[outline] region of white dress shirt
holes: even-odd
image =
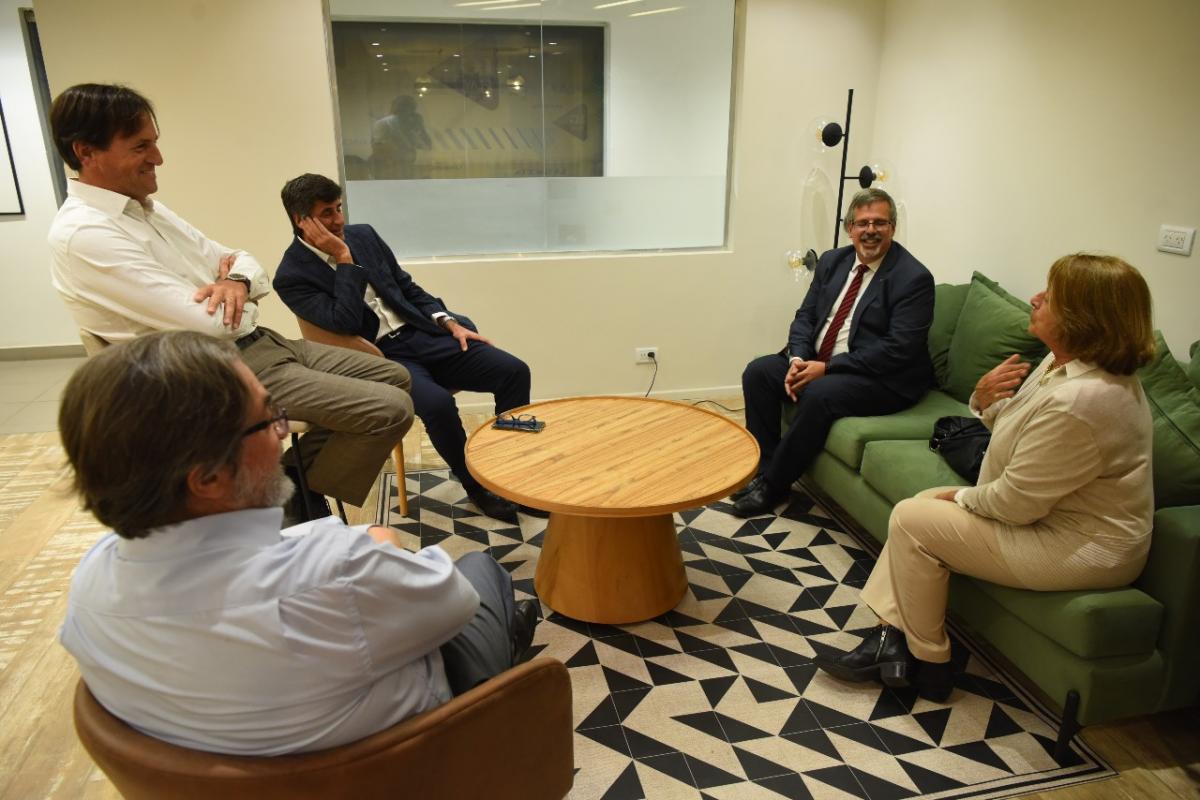
[[[451,696],[438,647],[460,631],[478,608],[478,595],[443,550],[435,546],[414,553],[374,541],[361,526],[352,528],[331,517],[280,532],[281,508],[247,510],[203,517],[155,530],[148,538],[128,540],[110,533],[83,558],[72,580],[67,613],[60,635],[63,646],[74,656],[91,691],[104,707],[142,733],[188,748],[235,754],[271,755],[321,749],[352,742],[447,701]]]
[[[148,198],[145,205],[127,196],[74,180],[68,181],[68,197],[54,219],[48,237],[52,255],[51,278],[79,327],[112,342],[130,339],[150,331],[188,329],[223,338],[238,338],[255,330],[258,317],[257,301],[271,291],[265,271],[250,254],[226,247],[206,237],[162,204]],[[197,290],[216,281],[221,257],[230,252],[237,255],[229,276],[248,280],[250,287],[240,326],[233,328],[224,325],[222,308],[208,315],[207,300],[197,303],[193,298]]]
[[[382,300],[375,291],[372,285],[368,282],[366,286],[363,299],[366,304],[380,319],[379,327],[375,337],[377,341],[398,331],[406,324],[402,318]],[[301,237],[296,237],[299,242],[331,267],[336,270],[338,263],[334,257],[318,249]],[[443,319],[454,319],[447,312],[437,312],[432,315],[432,320],[439,325]],[[354,264],[361,269],[361,265]]]
[[[836,337],[831,357],[848,352],[851,326],[855,310],[865,294],[868,286],[877,272],[883,257],[866,264],[867,270],[863,273],[861,286],[848,315],[845,320]],[[855,271],[861,263],[856,257],[854,266],[850,271],[846,281],[834,302],[826,319],[822,325],[814,342],[814,347],[818,352],[828,329],[839,309],[854,277]]]

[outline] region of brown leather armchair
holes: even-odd
[[[258,800],[353,797],[357,800],[413,798],[486,798],[490,800],[559,800],[570,790],[573,779],[573,741],[571,687],[568,671],[560,661],[542,657],[519,665],[438,707],[357,742],[322,751],[277,757],[231,756],[180,748],[137,732],[99,705],[82,679],[77,686],[74,710],[76,732],[87,751],[127,800],[212,800]]]

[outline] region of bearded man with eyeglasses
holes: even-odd
[[[858,192],[850,202],[844,222],[852,244],[825,252],[818,261],[810,287],[791,325],[787,346],[778,354],[759,357],[748,364],[742,376],[747,428],[761,446],[758,475],[743,489],[733,495],[733,513],[745,518],[770,513],[789,496],[790,488],[821,451],[832,424],[841,417],[887,415],[913,405],[933,383],[933,369],[927,348],[927,336],[934,313],[934,281],[928,270],[894,239],[896,204],[885,191],[873,188]],[[781,436],[780,414],[787,405],[795,407],[791,422]]]
[[[510,574],[485,553],[469,553],[454,561],[437,545],[411,552],[384,526],[347,526],[334,516],[281,530],[284,504],[294,488],[280,466],[281,443],[288,433],[287,417],[231,344],[198,332],[155,332],[108,348],[79,367],[64,391],[59,418],[60,433],[84,507],[113,529],[84,556],[73,578],[60,640],[76,660],[87,687],[103,706],[137,730],[181,747],[239,755],[274,755],[323,749],[355,741],[441,704],[526,658],[538,618],[537,601],[514,601]]]

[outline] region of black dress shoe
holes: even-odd
[[[511,643],[512,665],[514,666],[528,660],[530,647],[536,627],[540,620],[540,603],[535,600],[522,600],[515,604]]]
[[[760,486],[763,480],[761,474],[753,477],[749,483],[740,489],[734,492],[730,496],[730,500],[735,502],[741,499]]]
[[[739,517],[745,518],[774,513],[774,509],[787,495],[787,490],[780,492],[773,490],[764,478],[733,504],[732,513]]]
[[[468,497],[480,510],[486,516],[506,521],[512,521],[516,519],[517,506],[513,503],[496,495],[482,487],[467,490]]]
[[[881,625],[874,630],[853,650],[838,656],[819,655],[813,660],[817,667],[841,680],[860,682],[877,679],[886,685],[894,687],[908,686],[910,677],[913,672],[914,660],[908,650],[904,633],[893,626]]]
[[[916,688],[919,696],[924,699],[939,703],[943,703],[948,699],[954,688],[952,668],[950,662],[938,663],[922,661],[917,661],[916,672],[911,684]]]

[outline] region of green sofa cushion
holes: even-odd
[[[1028,333],[1030,306],[1014,297],[981,273],[975,272],[968,290],[949,349],[946,377],[940,387],[953,397],[963,402],[967,401],[980,377],[1012,354],[1017,353],[1035,366],[1047,352],[1045,345]]]
[[[928,335],[927,348],[934,367],[937,385],[945,385],[948,372],[948,362],[950,346],[970,284],[937,284],[935,288],[935,305],[933,319]]]
[[[900,441],[886,440],[868,442],[864,449],[861,471],[862,477],[875,491],[894,504],[926,489],[942,486],[964,486],[968,483],[950,468],[939,454],[929,449],[927,440]]]
[[[1153,361],[1138,372],[1150,406],[1153,424],[1153,477],[1156,508],[1200,504],[1200,391],[1195,388],[1171,353],[1160,333],[1156,332],[1157,351]]]
[[[1143,592],[1131,587],[1101,590],[1055,592],[1043,592],[1004,587],[977,579],[978,587],[1027,625],[1076,655],[1089,659],[1150,653],[1155,649],[1164,610],[1162,604]]]
[[[906,440],[913,439],[926,441],[930,438],[935,421],[940,417],[949,415],[960,416],[970,415],[969,407],[940,391],[931,390],[914,406],[891,415],[864,417],[848,417],[838,420],[831,429],[824,448],[852,469],[858,469],[862,462],[863,450],[867,442],[879,440]]]

